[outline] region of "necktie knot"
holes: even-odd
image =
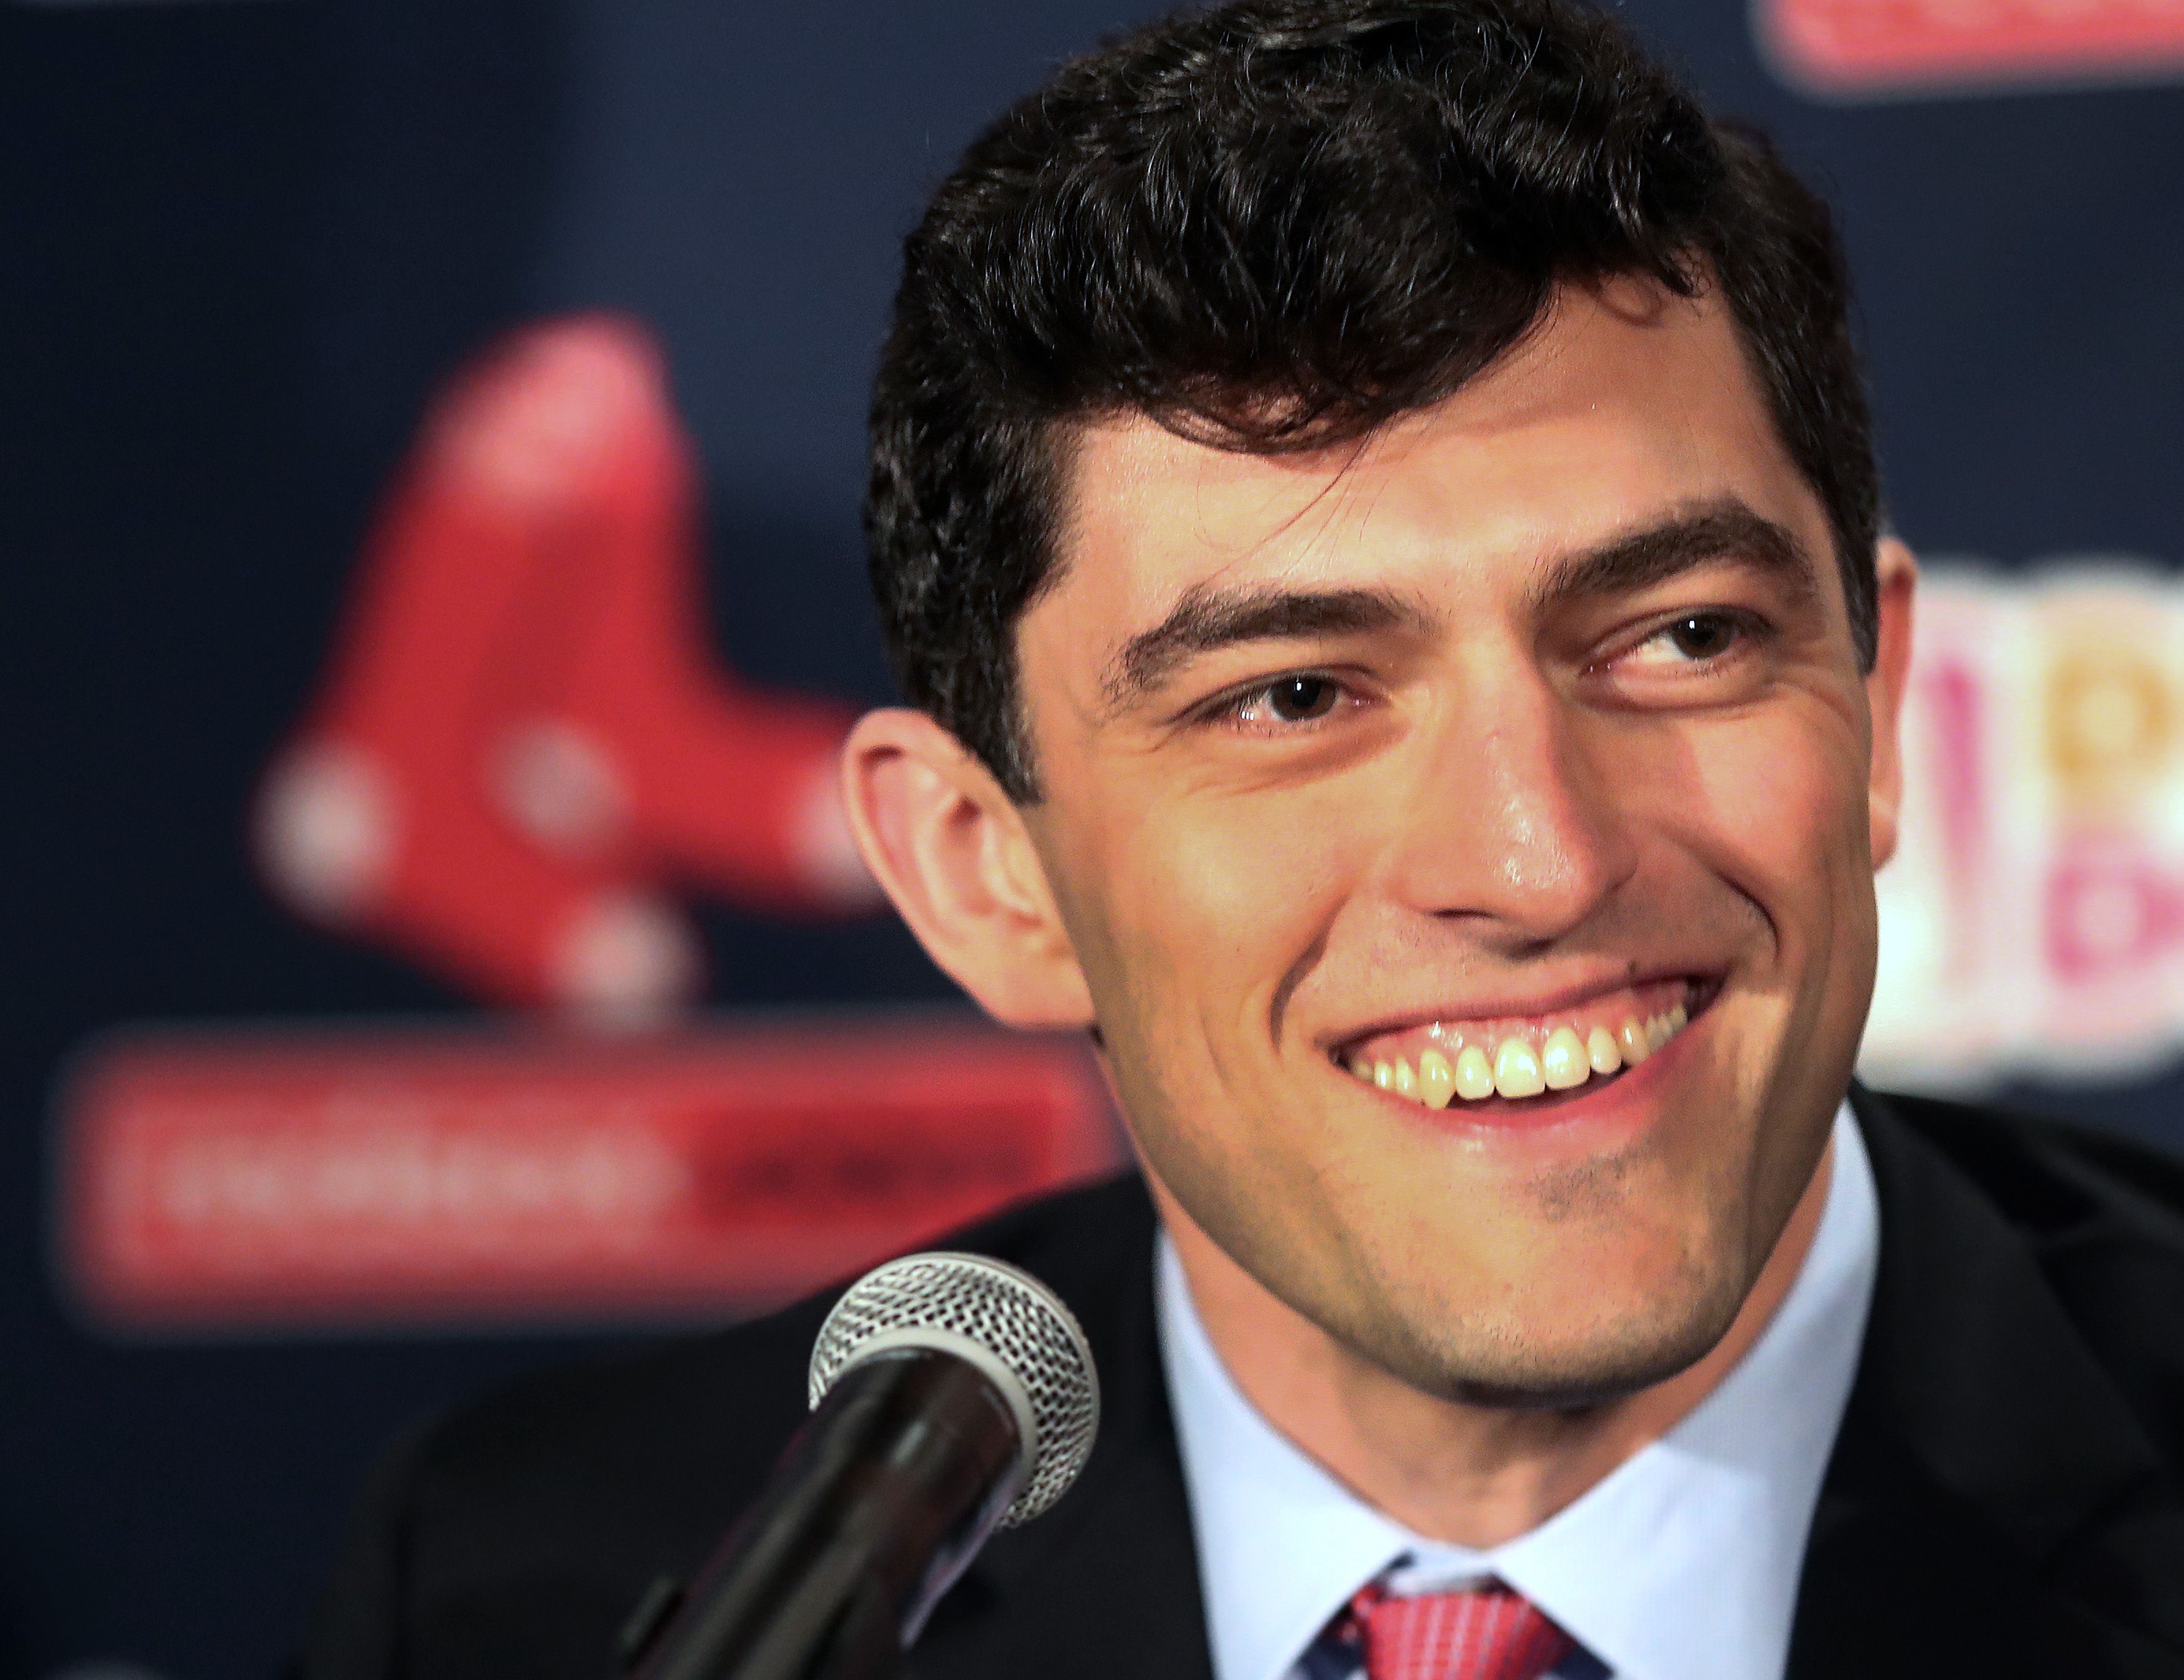
[[[1367,1680],[1540,1680],[1573,1649],[1574,1641],[1526,1599],[1501,1582],[1490,1582],[1474,1589],[1396,1597],[1377,1584],[1369,1584],[1355,1595],[1336,1625],[1337,1636],[1357,1644],[1361,1653]]]

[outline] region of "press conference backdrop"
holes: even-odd
[[[825,772],[845,719],[887,691],[859,553],[861,418],[900,235],[974,126],[1062,55],[1156,8],[1121,0],[837,0],[822,4],[167,3],[0,8],[0,466],[9,952],[0,1198],[0,1675],[224,1679],[278,1668],[373,1449],[403,1421],[500,1377],[666,1326],[733,1319],[1007,1198],[1100,1170],[1118,1158],[1112,1119],[1080,1047],[983,1030],[876,903],[846,845]],[[1884,960],[1867,1069],[1893,1083],[1996,1091],[2184,1147],[2184,0],[1632,0],[1629,12],[1723,107],[1760,118],[1841,202],[1861,281],[1894,522],[1931,566],[1907,737],[1912,784],[1903,854],[1884,876]]]

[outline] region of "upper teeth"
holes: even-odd
[[[1529,1035],[1514,1032],[1501,1038],[1490,1053],[1480,1043],[1464,1044],[1452,1061],[1439,1047],[1420,1052],[1415,1068],[1406,1057],[1387,1060],[1354,1057],[1349,1070],[1362,1080],[1435,1108],[1446,1108],[1454,1097],[1474,1102],[1496,1095],[1507,1098],[1530,1097],[1547,1090],[1567,1090],[1646,1059],[1689,1024],[1688,1007],[1680,1002],[1666,1011],[1645,1017],[1628,1016],[1613,1031],[1604,1024],[1593,1024],[1582,1035],[1574,1024],[1555,1025],[1536,1045]]]

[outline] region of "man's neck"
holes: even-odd
[[[1489,1408],[1452,1402],[1417,1390],[1362,1356],[1274,1297],[1208,1238],[1156,1184],[1152,1187],[1207,1335],[1239,1388],[1270,1424],[1358,1496],[1418,1534],[1480,1550],[1499,1545],[1545,1522],[1688,1415],[1720,1383],[1758,1339],[1794,1284],[1819,1227],[1833,1171],[1834,1147],[1830,1144],[1730,1330],[1708,1354],[1674,1377],[1619,1399],[1575,1409]]]

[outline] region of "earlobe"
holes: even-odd
[[[1039,857],[1018,811],[984,767],[935,720],[914,709],[885,708],[868,713],[855,724],[843,750],[844,806],[866,864],[932,958],[996,1020],[1019,1027],[1082,1028],[1093,1020],[1089,996]]]
[[[1892,857],[1898,838],[1903,776],[1899,726],[1912,655],[1917,564],[1907,545],[1890,536],[1879,542],[1876,553],[1878,633],[1875,664],[1866,679],[1871,731],[1871,755],[1869,791],[1869,835],[1874,865],[1877,869]]]

